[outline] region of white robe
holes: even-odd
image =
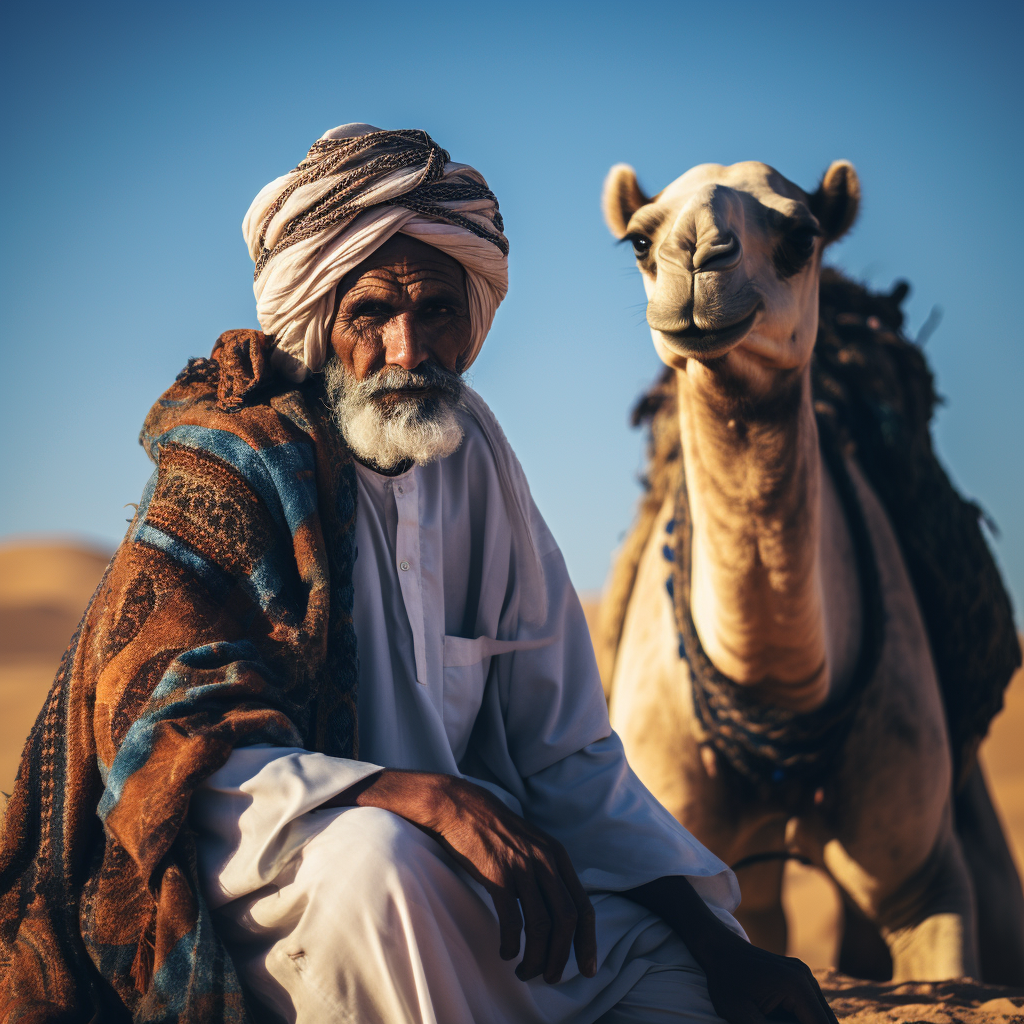
[[[716,914],[732,928],[739,891],[733,874],[659,806],[628,767],[618,737],[611,731],[585,619],[556,544],[528,495],[525,500],[533,551],[526,551],[501,459],[514,457],[477,396],[461,417],[467,436],[456,454],[390,479],[359,465],[354,617],[359,657],[359,761],[267,746],[239,748],[193,797],[191,812],[206,895],[247,989],[265,1009],[295,1021],[570,1022],[715,1019],[702,974],[682,943],[660,919],[616,893],[666,875],[685,875]],[[498,954],[498,928],[490,898],[433,840],[395,815],[372,808],[315,809],[381,766],[464,775],[564,844],[597,912],[599,968],[593,980],[580,976],[572,955],[560,983],[520,982]],[[529,593],[538,562],[546,600]]]

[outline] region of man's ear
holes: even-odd
[[[634,169],[627,164],[617,164],[611,168],[605,181],[602,197],[602,206],[605,219],[612,234],[619,240],[625,236],[629,220],[636,210],[650,202],[649,198],[640,190]]]
[[[819,222],[826,245],[836,241],[848,231],[856,219],[860,202],[860,188],[858,176],[852,164],[844,159],[832,163],[824,175],[816,192],[809,196],[810,209]]]

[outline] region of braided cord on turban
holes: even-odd
[[[399,230],[447,252],[465,267],[473,336],[466,366],[476,358],[507,286],[507,244],[497,201],[481,175],[469,166],[451,162],[449,154],[420,130],[383,131],[361,123],[334,128],[314,144],[303,161],[292,171],[267,185],[254,200],[243,222],[243,232],[255,265],[254,282],[258,317],[265,332],[275,340],[274,359],[279,368],[297,380],[321,366],[327,354],[326,333],[333,313],[335,288],[344,276]]]

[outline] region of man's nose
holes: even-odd
[[[429,358],[430,353],[424,342],[422,329],[413,313],[403,312],[395,315],[388,320],[384,333],[385,355],[386,364],[400,366],[408,370],[413,370]]]

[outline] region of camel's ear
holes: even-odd
[[[860,202],[860,188],[858,176],[852,164],[844,159],[832,163],[824,175],[816,192],[808,198],[811,211],[819,221],[826,245],[836,241],[848,231],[856,219]]]
[[[634,169],[627,164],[617,164],[611,168],[605,181],[602,197],[602,204],[605,220],[612,234],[619,240],[626,235],[628,223],[633,213],[642,206],[650,202],[649,198],[640,190]]]

